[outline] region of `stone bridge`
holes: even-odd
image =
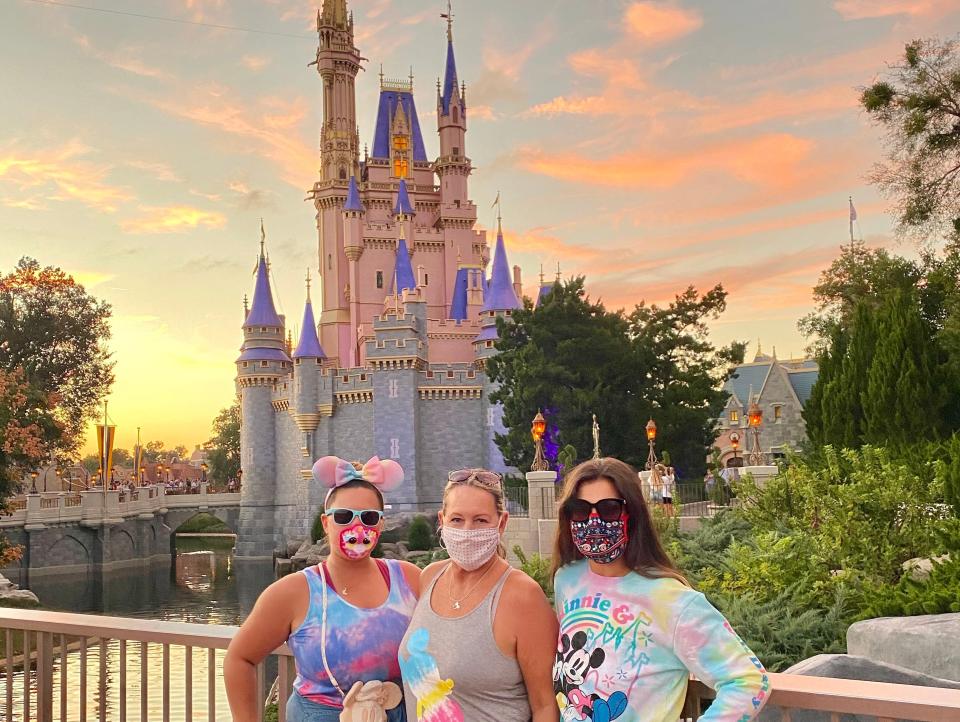
[[[0,516],[0,532],[24,551],[19,562],[0,571],[16,584],[27,585],[31,576],[64,573],[82,573],[138,564],[159,557],[170,557],[174,532],[185,522],[201,512],[216,516],[234,531],[237,527],[240,504],[240,493],[210,493],[205,482],[196,494],[171,494],[161,485],[144,486],[131,491],[97,489],[72,493],[32,494],[10,501],[8,514]]]

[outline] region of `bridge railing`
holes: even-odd
[[[5,644],[0,660],[0,719],[47,722],[79,719],[120,720],[206,720],[210,722],[230,721],[222,679],[222,657],[237,627],[192,624],[0,608],[0,641]],[[927,722],[960,721],[960,690],[956,690],[778,674],[770,674],[769,709],[786,721],[797,718],[800,711],[824,711],[837,721],[843,713],[884,722],[900,719]],[[279,701],[277,719],[286,722],[284,702],[291,692],[295,670],[289,650],[284,645],[271,654],[278,670],[273,689],[269,684],[266,661],[257,668],[258,719],[262,719],[265,701],[274,694]],[[681,720],[697,719],[714,692],[695,679],[690,684]]]
[[[201,510],[212,508],[236,506],[240,503],[240,493],[215,493],[208,491],[207,483],[201,483],[199,493],[179,495],[168,495],[162,484],[126,489],[95,489],[78,492],[50,492],[26,495],[10,500],[6,514],[0,515],[0,527],[30,527],[39,528],[48,524],[67,523],[77,523],[97,525],[105,521],[119,521],[142,514],[164,513],[168,508],[194,508]]]

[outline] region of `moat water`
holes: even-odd
[[[30,588],[38,595],[44,609],[124,617],[206,624],[238,625],[248,615],[261,591],[275,579],[271,563],[234,562],[232,537],[178,537],[173,557],[138,567],[87,576],[60,576],[31,579]],[[101,703],[99,683],[101,645],[91,639],[86,652],[87,680],[83,690],[80,672],[82,661],[79,646],[68,654],[66,681],[67,719],[80,720],[80,704],[85,704],[87,719],[120,719],[120,644],[114,641],[106,644],[106,695]],[[161,645],[148,645],[146,715],[141,715],[140,643],[130,642],[126,649],[126,720],[163,720],[163,650]],[[187,720],[186,649],[173,646],[169,648],[170,687],[169,701],[170,719]],[[192,650],[192,719],[208,721],[208,653],[204,648]],[[227,722],[231,719],[227,705],[221,670],[223,653],[218,651],[214,676],[215,720]],[[26,719],[23,708],[23,675],[15,674],[14,720]],[[60,661],[57,653],[54,671],[54,717],[60,719]],[[5,679],[0,692],[0,718],[6,719]]]

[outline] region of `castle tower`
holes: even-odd
[[[249,558],[271,557],[275,544],[273,509],[277,491],[276,438],[275,415],[272,403],[273,391],[278,381],[291,373],[292,363],[285,350],[285,326],[283,317],[277,314],[273,300],[261,226],[262,238],[252,305],[243,325],[244,341],[237,362],[236,389],[241,398],[241,466],[242,470],[241,505],[238,528],[237,556]]]
[[[346,182],[350,175],[359,175],[359,136],[356,119],[355,79],[359,71],[361,58],[358,50],[354,46],[354,29],[352,15],[347,15],[346,0],[324,0],[322,9],[317,16],[317,28],[319,43],[316,59],[317,70],[322,80],[323,125],[321,133],[321,177],[325,180],[336,179]]]
[[[346,200],[343,207],[344,251],[348,264],[348,274],[349,292],[346,299],[350,305],[350,332],[353,339],[358,338],[361,323],[360,314],[361,279],[359,262],[364,250],[363,243],[363,231],[366,211],[360,199],[355,176],[351,176]],[[350,366],[358,366],[361,362],[358,342],[351,344],[349,355]]]
[[[497,329],[497,318],[509,319],[521,305],[515,292],[503,238],[501,220],[498,216],[498,228],[491,277],[485,291],[484,304],[481,313],[481,330],[475,342],[476,363],[482,368],[486,360],[496,353],[494,345],[499,336]],[[506,465],[501,452],[495,441],[495,435],[505,433],[503,422],[503,408],[498,404],[489,403],[490,395],[497,390],[498,385],[491,382],[485,373],[483,395],[488,401],[484,423],[484,428],[486,439],[486,457],[485,462],[488,468],[498,471],[506,471]]]

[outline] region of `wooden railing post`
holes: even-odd
[[[38,632],[36,638],[37,662],[36,674],[37,690],[37,714],[39,722],[53,722],[53,634],[49,632]]]

